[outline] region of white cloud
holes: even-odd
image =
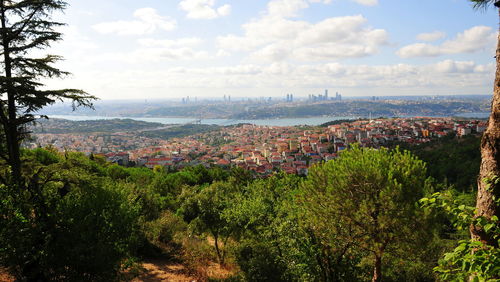
[[[357,65],[333,63],[297,65],[285,62],[261,65],[255,64],[243,64],[231,66],[207,67],[176,67],[153,69],[149,63],[147,69],[135,68],[122,68],[118,70],[102,70],[94,68],[87,72],[81,73],[75,72],[74,76],[68,79],[51,82],[51,87],[59,88],[70,87],[82,88],[93,94],[105,99],[130,98],[137,98],[137,93],[147,93],[145,97],[166,98],[167,93],[178,97],[182,95],[213,96],[228,91],[236,95],[251,96],[257,92],[263,95],[273,96],[293,92],[297,97],[322,89],[329,88],[347,95],[366,95],[367,91],[376,95],[389,95],[386,93],[411,94],[458,94],[487,93],[494,77],[495,67],[494,63],[481,65],[468,61],[445,61],[425,65],[398,64],[392,65]],[[131,54],[122,54],[125,58]],[[143,55],[138,53],[137,58]]]
[[[217,7],[217,12],[221,17],[228,16],[231,12],[231,6],[227,4],[222,6],[218,8]]]
[[[216,57],[228,57],[232,55],[227,51],[222,49],[218,50],[218,51],[216,55]]]
[[[267,8],[267,15],[273,17],[282,17],[289,18],[298,16],[300,11],[309,7],[309,3],[318,3],[329,4],[334,0],[273,0],[268,3]],[[378,0],[350,0],[359,4],[367,6],[374,6],[378,4]]]
[[[353,1],[362,5],[369,6],[373,6],[378,5],[378,0],[353,0]]]
[[[82,34],[80,30],[76,26],[70,25],[65,26],[58,27],[58,31],[62,33],[64,40],[57,43],[63,45],[72,50],[77,49],[82,50],[97,49],[99,46],[88,37]]]
[[[187,13],[187,18],[194,19],[214,19],[220,17],[228,16],[231,12],[231,6],[227,4],[221,6],[215,9],[215,0],[182,0],[179,4],[179,8]]]
[[[284,18],[289,17],[293,17],[297,16],[299,11],[308,7],[308,1],[304,0],[273,0],[268,3],[267,8],[267,12],[269,16],[274,17],[282,17]]]
[[[171,60],[185,60],[200,59],[204,59],[208,58],[208,53],[205,51],[197,51],[190,48],[179,48],[177,49],[159,49],[157,50],[156,57],[158,57],[162,59]],[[150,53],[151,50],[147,50],[147,53]],[[155,57],[156,56],[152,56],[153,61]]]
[[[439,40],[444,38],[445,36],[446,38],[446,33],[445,33],[441,31],[432,31],[434,32],[425,33],[421,33],[416,36],[416,39],[422,41],[431,42]]]
[[[188,47],[193,47],[201,44],[203,41],[202,39],[194,37],[190,37],[188,38],[181,38],[173,40],[162,40],[147,38],[139,39],[138,42],[141,46],[146,47],[161,47],[165,48]]]
[[[77,64],[86,65],[90,63],[86,60],[81,60],[82,57],[90,56],[88,54],[95,54],[100,48],[99,44],[83,33],[77,26],[71,25],[57,27],[57,31],[63,33],[63,40],[54,43],[51,47],[51,51],[55,54],[61,54],[64,58],[64,60],[60,61],[58,66],[62,66],[62,69],[72,72],[77,68]],[[35,50],[32,54],[36,56],[46,56],[46,50]]]
[[[387,43],[388,35],[384,29],[373,29],[367,25],[367,19],[360,15],[350,16],[331,18],[326,19],[316,24],[279,17],[264,16],[243,25],[244,32],[243,36],[230,35],[218,37],[217,41],[219,46],[224,49],[239,51],[252,51],[250,58],[255,60],[276,62],[289,59],[294,60],[309,61],[368,56],[378,52],[378,47]]]
[[[210,58],[208,52],[193,49],[188,47],[166,48],[157,47],[159,48],[142,48],[129,52],[122,52],[104,53],[93,57],[92,60],[101,62],[108,61],[114,61],[122,63],[134,64],[153,63],[159,63],[167,61],[180,61],[201,60]]]
[[[443,54],[442,50],[439,46],[435,46],[423,43],[414,43],[416,44],[409,45],[402,48],[397,51],[397,55],[404,58],[417,57],[433,57],[438,56]]]
[[[111,74],[103,73],[98,77],[107,77],[113,81],[105,82],[109,85],[119,85],[125,89],[129,88],[138,89],[156,88],[161,89],[160,93],[170,88],[184,88],[203,89],[203,92],[207,92],[209,88],[221,88],[225,89],[238,88],[247,88],[251,89],[262,88],[274,88],[319,89],[333,87],[340,89],[369,89],[373,91],[380,89],[398,89],[415,94],[421,92],[428,94],[430,90],[449,93],[464,87],[468,90],[483,87],[485,83],[491,81],[494,71],[494,64],[478,65],[473,62],[461,61],[443,61],[435,64],[419,65],[398,64],[394,65],[347,65],[336,63],[296,66],[285,63],[277,63],[266,65],[245,64],[241,65],[221,67],[193,68],[176,67],[161,71],[118,71]]]
[[[332,0],[308,0],[312,3],[319,3],[328,4],[332,2]]]
[[[388,36],[386,31],[381,29],[375,29],[366,26],[367,19],[360,15],[355,16],[349,16],[332,18],[326,19],[318,23],[309,26],[298,35],[297,43],[302,46],[307,45],[327,43],[331,43],[350,46],[354,45],[373,46],[386,43]]]
[[[476,66],[474,62],[472,61],[462,61],[444,60],[446,61],[442,61],[435,64],[436,69],[438,72],[449,73],[472,73],[476,71]]]
[[[368,56],[373,54],[377,52],[377,49],[373,46],[353,45],[349,45],[325,44],[320,47],[306,47],[298,49],[294,52],[295,58],[296,58],[302,61],[315,61],[326,60],[336,58],[356,58]]]
[[[318,3],[329,4],[333,0],[273,0],[268,3],[265,11],[258,17],[242,25],[243,35],[230,34],[217,37],[217,43],[219,47],[226,50],[250,52],[247,60],[262,62],[280,62],[288,60],[312,61],[369,56],[378,52],[379,46],[387,44],[388,34],[385,30],[372,28],[367,23],[367,19],[360,15],[328,18],[317,23],[311,23],[306,21],[293,19],[299,15],[302,10],[308,8],[311,3]],[[375,1],[367,1],[364,4],[377,2]]]
[[[413,57],[431,57],[450,54],[471,53],[485,50],[494,45],[496,40],[496,34],[491,27],[483,26],[475,26],[460,33],[453,39],[445,41],[440,45],[434,45],[423,43],[412,44],[404,47],[398,50],[397,53],[400,57],[406,58]]]
[[[253,53],[251,56],[253,59],[267,61],[276,62],[280,62],[288,58],[291,54],[292,53],[290,49],[285,46],[283,46],[279,44],[275,44],[273,45],[269,45]]]
[[[369,6],[373,6],[378,5],[378,0],[350,0],[352,1],[362,5]],[[328,4],[332,2],[334,0],[308,0],[312,3],[321,3]]]
[[[176,21],[169,18],[160,16],[154,8],[142,8],[135,11],[133,15],[136,20],[126,21],[117,21],[100,23],[92,26],[93,29],[102,34],[134,35],[140,35],[151,34],[157,31],[157,30],[170,31],[176,28]]]

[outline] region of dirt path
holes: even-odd
[[[144,282],[155,281],[177,281],[182,282],[201,281],[196,278],[190,275],[184,266],[180,264],[178,264],[163,260],[148,260],[142,264],[143,268],[145,269],[145,273],[134,279],[133,282],[146,281]]]
[[[0,268],[0,282],[13,282],[15,279],[11,276],[9,275],[5,269]]]
[[[207,277],[211,278],[222,279],[230,277],[234,275],[234,271],[221,267],[218,263],[210,262],[201,269],[200,270],[200,275],[196,276],[190,273],[183,264],[176,263],[166,260],[156,259],[158,260],[148,260],[142,263],[142,267],[144,268],[145,272],[133,280],[133,282],[146,281],[144,282],[163,281],[190,282],[195,281],[199,282],[208,280]]]
[[[197,277],[189,273],[184,265],[164,259],[153,259],[142,262],[142,266],[145,271],[138,277],[133,279],[132,282],[152,282],[161,281],[184,282],[199,282],[206,281],[206,278]],[[219,264],[211,262],[207,264],[203,271],[205,276],[213,278],[227,278],[234,274],[232,271],[222,268]],[[13,277],[7,274],[5,270],[0,268],[0,282],[12,282],[16,280]]]

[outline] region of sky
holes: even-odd
[[[186,96],[202,98],[209,97],[282,97],[291,92],[297,97],[320,93],[327,89],[332,93],[338,92],[345,96],[451,95],[464,94],[491,94],[495,68],[494,54],[498,28],[498,14],[493,10],[475,11],[468,0],[163,0],[72,0],[63,14],[55,14],[54,19],[68,24],[60,29],[64,34],[64,40],[53,45],[48,52],[64,56],[65,60],[57,66],[73,74],[63,80],[48,80],[47,85],[52,88],[63,87],[79,88],[104,100],[123,99],[179,99]]]

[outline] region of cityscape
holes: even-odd
[[[175,282],[318,281],[430,281],[500,281],[500,38],[498,26],[500,0],[272,0],[250,1],[206,0],[135,1],[129,0],[0,0],[0,282],[33,281],[171,281]]]
[[[337,158],[339,153],[355,143],[362,147],[378,148],[403,143],[418,145],[451,134],[461,137],[472,134],[482,134],[486,128],[486,120],[462,120],[451,118],[434,118],[416,117],[414,118],[393,118],[347,121],[322,127],[282,126],[260,126],[249,124],[221,127],[210,132],[190,135],[182,138],[173,138],[165,140],[158,138],[149,138],[133,132],[120,132],[109,134],[88,133],[84,134],[64,134],[41,133],[34,134],[35,141],[30,142],[30,148],[51,146],[61,151],[78,151],[88,154],[101,154],[109,161],[125,166],[144,166],[152,169],[157,166],[172,170],[196,165],[228,167],[235,166],[256,172],[259,176],[267,176],[280,170],[290,174],[307,175],[308,168],[312,165]]]

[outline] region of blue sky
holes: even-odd
[[[68,24],[61,30],[65,33],[64,41],[54,45],[51,52],[66,57],[59,67],[74,73],[69,79],[48,82],[50,87],[78,87],[103,99],[126,99],[198,97],[221,97],[228,94],[237,97],[285,96],[289,92],[301,97],[327,89],[349,96],[384,95],[414,95],[491,94],[495,66],[493,57],[497,38],[498,16],[494,10],[474,11],[468,0],[181,0],[87,0],[71,2],[64,14],[56,15],[56,19]]]

